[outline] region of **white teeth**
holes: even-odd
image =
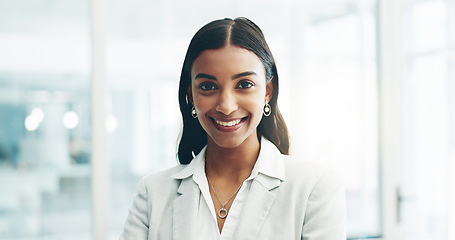
[[[231,126],[237,125],[241,120],[242,119],[236,119],[238,120],[228,121],[230,122],[225,122],[217,120],[215,120],[218,125],[230,127]]]

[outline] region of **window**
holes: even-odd
[[[294,109],[298,112],[291,119],[293,125],[301,125],[301,139],[297,145],[301,150],[304,159],[322,162],[335,166],[344,174],[347,193],[348,238],[371,237],[381,236],[380,191],[379,177],[378,132],[378,95],[376,61],[376,6],[374,1],[366,1],[361,4],[354,2],[346,2],[333,9],[321,7],[322,11],[309,11],[309,20],[305,26],[302,41],[305,48],[301,52],[302,75],[299,80],[303,82],[293,94]]]
[[[453,163],[454,159],[454,110],[455,104],[453,96],[455,94],[453,68],[454,39],[453,20],[449,18],[449,12],[453,12],[455,6],[448,1],[439,0],[417,1],[404,1],[403,15],[404,43],[404,95],[403,117],[406,128],[404,129],[405,151],[404,174],[402,191],[403,203],[403,220],[406,239],[428,239],[441,240],[450,239],[450,219],[454,217],[451,213],[450,200],[453,204],[453,190],[453,183],[450,179],[450,175],[454,173]]]
[[[88,1],[27,1],[3,1],[0,5],[0,168],[0,239],[89,239],[91,234],[91,178],[90,155],[91,151],[90,106],[90,80],[89,73],[90,59]]]

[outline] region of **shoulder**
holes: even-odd
[[[331,188],[335,185],[343,186],[342,178],[337,170],[333,167],[321,163],[304,160],[294,157],[296,156],[283,155],[282,159],[285,167],[285,182],[296,184],[303,184],[306,186],[311,186],[316,187],[317,185],[321,187]]]
[[[138,187],[141,187],[145,189],[143,190],[152,190],[157,189],[157,190],[169,188],[170,186],[174,185],[177,187],[180,180],[173,177],[172,176],[177,173],[183,169],[188,165],[178,165],[167,169],[156,172],[150,173],[142,177],[140,181],[139,182]]]
[[[299,209],[300,206],[304,208],[303,213],[303,226],[301,234],[301,239],[346,239],[346,203],[345,188],[343,179],[336,168],[321,163],[302,160],[291,156],[283,156],[283,161],[285,166],[286,178],[283,184],[287,184],[288,194],[299,198],[296,202],[301,203],[294,209]]]

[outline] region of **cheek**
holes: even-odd
[[[211,99],[200,95],[195,95],[197,96],[192,95],[194,96],[193,100],[197,111],[202,114],[206,112],[211,108],[213,104]]]
[[[242,108],[243,108],[251,113],[254,119],[259,119],[256,121],[260,121],[263,112],[263,108],[265,101],[265,89],[261,89],[261,90],[251,94],[252,95],[244,96],[242,99],[243,104]]]
[[[257,98],[255,98],[252,102],[251,100],[247,103],[249,111],[253,113],[254,114],[256,118],[261,118],[263,110],[263,103],[264,99],[260,97]]]
[[[255,112],[258,118],[262,118],[263,110],[263,105],[261,104],[256,104],[256,110]]]

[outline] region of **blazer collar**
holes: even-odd
[[[187,178],[191,176],[195,173],[197,166],[197,160],[201,160],[205,157],[205,153],[207,146],[205,146],[200,152],[189,164],[181,170],[175,174],[171,176],[172,178],[179,179],[183,179]]]
[[[200,198],[199,189],[196,183],[190,178],[186,178],[181,180],[181,182],[177,192],[181,194],[173,202],[173,240],[196,240],[196,228],[195,224],[197,223],[198,210],[199,198]]]
[[[257,239],[259,233],[264,223],[275,200],[276,194],[274,190],[280,185],[281,181],[275,178],[271,178],[265,175],[259,174],[252,182],[247,198],[242,208],[242,212],[239,218],[233,240],[234,239],[243,240]],[[267,185],[262,184],[267,182]]]
[[[204,147],[198,155],[186,166],[181,170],[172,176],[173,178],[182,180],[176,192],[181,195],[175,199],[173,203],[173,240],[196,240],[196,231],[197,227],[195,225],[197,222],[199,198],[200,198],[200,190],[198,186],[191,176],[195,173],[197,166],[197,160],[204,157],[206,147]]]

